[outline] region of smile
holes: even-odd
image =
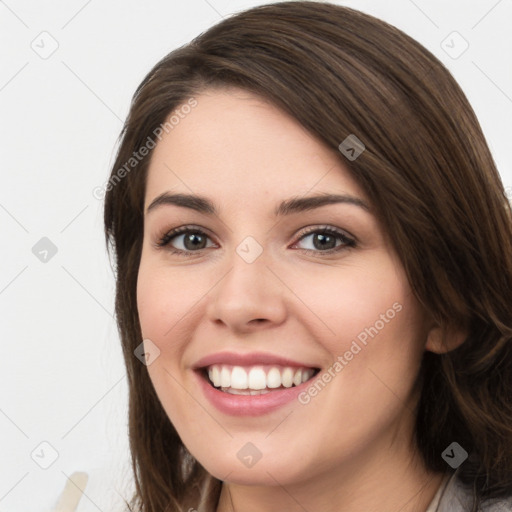
[[[239,395],[259,395],[269,393],[276,390],[294,387],[298,386],[314,377],[318,371],[317,369],[305,367],[300,368],[288,366],[266,365],[242,366],[238,366],[223,364],[214,364],[205,369],[207,377],[213,387],[219,389],[223,392]]]
[[[305,390],[321,369],[308,367],[268,366],[263,365],[245,366],[215,364],[210,366],[197,369],[194,373],[204,396],[218,411],[231,416],[257,416],[270,413],[288,404],[294,403],[301,392]]]
[[[291,359],[284,355],[261,352],[239,353],[228,351],[224,351],[204,356],[192,365],[193,375],[204,397],[221,413],[231,416],[255,416],[267,414],[295,401],[298,395],[308,387],[320,371],[320,366],[316,364],[308,365],[306,357],[302,361]]]

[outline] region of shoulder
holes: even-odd
[[[507,496],[509,497],[490,500],[486,503],[484,502],[482,506],[484,512],[508,512],[512,511],[512,496]]]
[[[472,498],[472,490],[461,482],[458,478],[455,477],[450,479],[442,495],[436,512],[470,512],[472,509],[473,496]],[[507,497],[491,499],[483,501],[479,510],[482,512],[512,512],[512,495]]]

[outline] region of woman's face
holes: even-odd
[[[146,351],[151,354],[147,369],[163,407],[187,448],[214,477],[236,483],[286,485],[333,471],[349,477],[359,463],[385,457],[410,454],[417,391],[414,387],[429,331],[422,311],[412,293],[403,269],[363,193],[345,167],[344,156],[324,146],[290,117],[247,91],[228,89],[204,92],[156,146],[149,167],[145,203],[144,240],[137,287],[138,310]]]

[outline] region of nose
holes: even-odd
[[[276,274],[269,261],[263,254],[250,264],[235,252],[230,259],[228,271],[208,295],[209,299],[207,314],[210,320],[229,329],[234,332],[241,333],[274,327],[283,323],[286,317],[286,288]]]

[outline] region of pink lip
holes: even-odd
[[[205,376],[203,371],[195,371],[194,373],[203,392],[206,398],[222,413],[234,416],[256,416],[269,413],[296,399],[298,394],[310,386],[314,378],[299,385],[289,388],[274,391],[261,395],[236,395],[221,391],[211,385]]]
[[[236,416],[255,416],[269,413],[290,402],[297,398],[297,395],[311,385],[312,379],[299,385],[289,388],[276,390],[262,395],[236,395],[221,391],[211,385],[206,374],[205,368],[214,364],[223,364],[237,366],[273,365],[303,368],[318,368],[309,364],[296,361],[282,356],[261,352],[255,352],[244,354],[239,354],[231,352],[219,352],[202,358],[193,365],[194,373],[205,396],[217,409],[223,413]]]
[[[221,364],[242,366],[265,365],[274,365],[296,367],[316,368],[308,364],[295,361],[284,357],[262,352],[256,352],[244,354],[238,354],[231,352],[220,352],[202,358],[193,365],[194,370],[195,369],[203,368],[215,364]]]

